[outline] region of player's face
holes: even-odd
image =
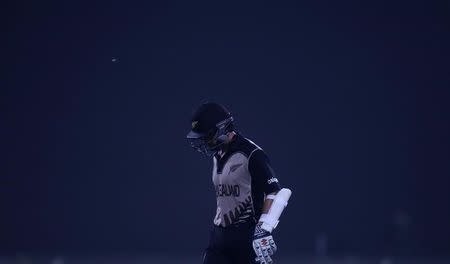
[[[217,136],[219,131],[215,130],[211,130],[210,132],[202,137],[196,138],[188,138],[189,144],[195,149],[199,152],[200,152],[208,156],[213,156],[225,143],[220,140]]]
[[[200,152],[208,156],[211,156],[216,152],[212,150],[215,147],[217,140],[212,137],[201,137],[203,138],[191,139],[189,141],[191,146],[199,152]]]

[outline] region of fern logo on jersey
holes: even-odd
[[[192,128],[195,128],[198,122],[199,121],[193,121],[191,124]]]

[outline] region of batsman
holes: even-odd
[[[267,156],[263,149],[245,137],[235,129],[233,116],[225,107],[219,104],[209,102],[201,105],[194,113],[191,119],[191,130],[186,136],[190,145],[198,151],[213,159],[212,181],[214,185],[217,203],[217,209],[215,215],[208,245],[203,256],[203,264],[244,264],[255,263],[266,264],[273,263],[272,257],[278,249],[271,232],[278,226],[280,216],[286,206],[291,195],[291,190],[281,187]]]

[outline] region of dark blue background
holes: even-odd
[[[188,252],[199,255],[205,245],[215,209],[215,199],[210,178],[211,163],[189,148],[184,139],[189,127],[189,115],[203,100],[210,99],[226,104],[235,115],[240,131],[263,147],[270,156],[281,183],[294,191],[292,200],[275,235],[283,254],[296,251],[312,255],[316,234],[327,233],[331,254],[386,254],[431,255],[449,254],[450,244],[450,188],[449,33],[449,1],[407,1],[300,1],[288,3],[253,3],[214,1],[203,3],[158,1],[119,1],[81,3],[77,1],[32,2],[16,1],[9,6],[5,33],[2,39],[5,49],[1,91],[1,142],[2,156],[0,190],[0,250],[3,255],[31,251],[45,254],[53,252],[98,253],[125,252]],[[399,231],[392,218],[399,212],[410,216],[410,224],[405,232]]]

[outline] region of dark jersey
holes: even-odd
[[[262,149],[254,143],[238,134],[234,137],[232,142],[227,146],[227,150],[223,158],[216,154],[213,159],[214,164],[213,169],[213,181],[215,188],[217,200],[217,211],[214,220],[215,225],[225,227],[231,225],[250,221],[257,222],[260,216],[266,194],[281,190],[272,168],[271,167],[268,158]]]

